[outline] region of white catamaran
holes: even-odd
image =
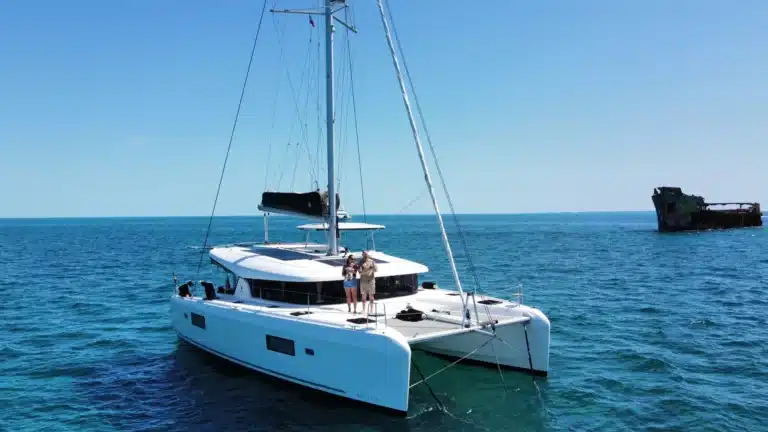
[[[202,293],[195,295],[193,281],[176,286],[171,299],[171,323],[181,339],[206,351],[259,372],[317,390],[405,414],[408,409],[410,388],[414,385],[411,378],[412,351],[416,349],[448,357],[545,376],[549,370],[550,322],[540,310],[522,304],[521,294],[514,301],[484,296],[463,290],[433,188],[382,2],[378,0],[378,7],[429,193],[430,192],[456,289],[442,289],[429,282],[419,283],[419,276],[429,271],[424,265],[375,250],[375,244],[368,252],[377,265],[375,313],[349,313],[344,298],[342,266],[347,255],[360,259],[362,251],[353,251],[339,244],[344,231],[365,231],[373,240],[373,232],[385,226],[357,222],[339,222],[339,205],[334,168],[334,114],[333,38],[335,21],[353,31],[357,30],[334,14],[347,6],[345,1],[327,0],[320,10],[274,10],[270,12],[299,13],[324,17],[325,41],[328,193],[317,191],[308,193],[264,192],[259,209],[264,213],[265,241],[213,247],[209,252],[210,262],[226,274],[225,284],[217,289],[210,282],[201,281]],[[307,232],[307,240],[294,243],[269,243],[268,214],[284,214],[304,217],[313,222],[297,227]],[[327,232],[327,243],[310,243],[308,234],[313,231]]]

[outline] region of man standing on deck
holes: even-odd
[[[366,251],[363,251],[361,262],[359,266],[360,278],[360,288],[363,311],[365,311],[366,296],[370,299],[368,310],[368,314],[373,314],[373,308],[375,289],[375,273],[377,270],[376,264]]]

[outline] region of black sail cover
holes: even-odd
[[[274,209],[297,213],[315,217],[327,217],[329,213],[328,193],[316,191],[307,193],[273,192],[264,192],[262,195],[262,206]],[[338,211],[340,204],[340,199],[338,194],[336,194],[336,207]]]

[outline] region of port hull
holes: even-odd
[[[404,338],[394,332],[373,332],[305,323],[300,320],[282,319],[257,313],[222,308],[211,302],[174,296],[171,301],[172,325],[182,340],[212,354],[258,372],[299,385],[378,407],[404,416],[408,409],[411,350]]]

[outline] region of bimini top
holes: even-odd
[[[377,230],[385,229],[385,226],[373,224],[354,222],[338,222],[338,229],[341,231],[354,231]],[[309,230],[318,231],[323,231],[328,230],[328,223],[315,223],[313,224],[309,224],[299,225],[297,228],[301,230],[311,231]]]
[[[211,260],[215,263],[241,277],[255,279],[291,282],[315,282],[343,280],[342,268],[347,254],[332,257],[326,256],[327,245],[317,244],[294,243],[274,245],[240,245],[217,247],[212,248],[209,253]],[[369,255],[373,258],[377,265],[376,277],[380,277],[424,273],[428,271],[427,267],[421,264],[392,256],[376,251],[369,251]],[[361,259],[361,252],[353,253],[356,260]]]

